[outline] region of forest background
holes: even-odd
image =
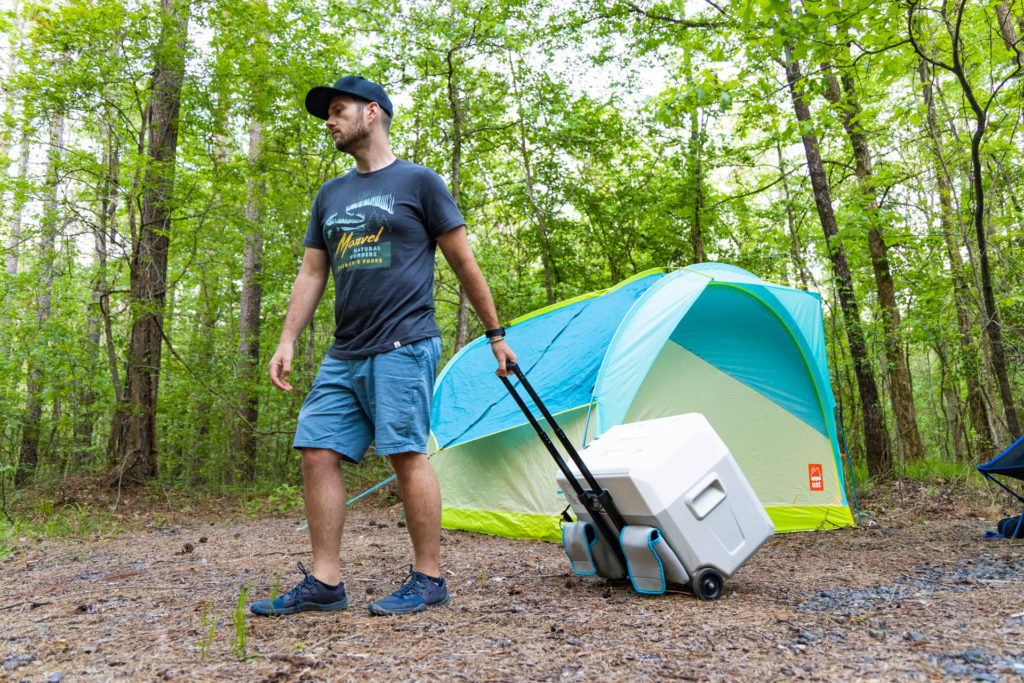
[[[0,478],[4,499],[25,487],[87,473],[108,482],[159,481],[164,487],[215,492],[294,490],[302,477],[289,441],[299,405],[331,338],[333,308],[325,303],[297,344],[293,394],[274,392],[264,372],[281,330],[311,203],[321,183],[351,166],[301,104],[307,89],[356,72],[383,83],[397,104],[392,140],[396,154],[441,172],[468,221],[471,239],[504,321],[558,300],[607,287],[642,270],[711,260],[732,263],[763,277],[821,293],[833,384],[855,469],[879,481],[924,463],[980,464],[1022,433],[1016,407],[1024,348],[1022,201],[1024,182],[1024,2],[673,2],[634,0],[362,0],[115,0],[15,2],[1,13],[0,225],[4,270],[0,284]],[[446,359],[482,331],[450,270],[440,257],[435,296]]]

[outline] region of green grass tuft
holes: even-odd
[[[233,644],[233,649],[235,653],[240,659],[245,660],[249,658],[247,655],[247,631],[246,614],[247,600],[251,585],[251,583],[241,590],[232,616],[235,633],[235,640]]]

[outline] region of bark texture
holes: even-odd
[[[873,161],[862,119],[862,114],[852,74],[847,69],[838,80],[830,68],[825,68],[825,97],[837,106],[840,118],[855,156],[855,173],[857,177],[865,214],[869,217],[868,242],[884,336],[884,345],[889,381],[889,393],[896,425],[899,454],[907,460],[920,461],[925,458],[925,451],[918,427],[911,383],[911,374],[903,349],[899,309],[885,241],[879,218],[877,196],[873,183]]]
[[[263,197],[266,187],[263,177],[263,151],[264,129],[262,123],[255,118],[250,122],[249,141],[249,177],[246,210],[247,227],[243,255],[243,269],[239,327],[239,352],[241,368],[242,391],[240,397],[240,418],[236,424],[235,447],[240,459],[239,467],[245,478],[251,481],[256,477],[257,446],[255,429],[258,421],[258,394],[256,386],[260,355],[260,318],[262,298],[263,242]]]
[[[1012,60],[1015,65],[1019,67],[1024,59],[1014,23],[1014,19],[1009,6],[1006,2],[1002,2],[995,5],[998,26],[1005,46],[1014,53]]]
[[[796,116],[801,125],[801,134],[816,206],[825,236],[829,257],[832,264],[836,287],[857,382],[863,419],[865,455],[869,471],[873,476],[884,476],[892,471],[892,453],[883,422],[878,392],[860,319],[859,309],[854,291],[852,278],[844,248],[838,237],[838,228],[831,199],[829,183],[824,168],[810,110],[803,96],[801,84],[802,75],[799,62],[791,60],[785,65],[788,84]]]
[[[167,292],[167,270],[175,173],[181,88],[184,75],[184,54],[189,18],[189,0],[161,0],[160,11],[162,25],[160,39],[154,54],[152,97],[149,108],[148,161],[142,195],[139,230],[134,237],[130,268],[130,297],[132,304],[132,325],[126,386],[127,409],[122,427],[116,414],[114,428],[122,435],[117,447],[118,479],[128,474],[140,479],[154,478],[157,474],[156,412],[158,396],[163,329],[163,315]]]

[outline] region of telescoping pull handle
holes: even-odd
[[[587,491],[580,485],[548,436],[507,377],[501,378],[509,392],[555,460],[567,480],[574,489],[580,500],[594,516],[596,522],[602,518],[600,513],[604,511],[619,531],[626,526],[625,520],[619,512],[607,490],[603,488],[590,471],[571,442],[557,423],[527,379],[517,363],[509,362],[506,366],[507,370],[515,375],[548,423],[591,489]],[[610,538],[618,538],[616,534]]]
[[[585,493],[581,485],[577,481],[559,452],[524,401],[507,377],[501,377],[502,382],[518,406],[535,430],[542,442],[553,457],[560,470],[579,496],[583,496]],[[518,365],[513,362],[509,362],[506,367],[509,372],[513,372],[522,383],[524,376]]]
[[[577,466],[590,487],[595,491],[601,488],[599,484],[580,457],[574,446],[557,423],[526,378],[518,364],[510,361],[505,368],[516,376],[525,390],[550,426],[570,457]],[[510,382],[506,382],[510,391],[524,413],[532,418],[532,414],[526,406],[519,398]],[[542,439],[547,439],[547,434],[543,435]]]

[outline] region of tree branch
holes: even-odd
[[[917,54],[924,60],[930,64],[950,72],[954,72],[953,68],[947,64],[929,57],[918,43],[914,37],[913,20],[914,12],[918,5],[918,2],[913,2],[908,5],[907,19],[908,37],[910,43]]]
[[[652,13],[627,0],[624,5],[631,13],[640,15],[646,18],[665,23],[669,23],[678,26],[689,29],[712,29],[727,28],[732,25],[727,22],[720,22],[705,20],[697,20],[679,19],[674,17]],[[610,18],[606,14],[601,18]]]
[[[731,201],[754,195],[767,190],[781,182],[784,176],[781,176],[764,186],[742,193],[723,198],[722,200],[706,206],[705,208],[709,210]]]

